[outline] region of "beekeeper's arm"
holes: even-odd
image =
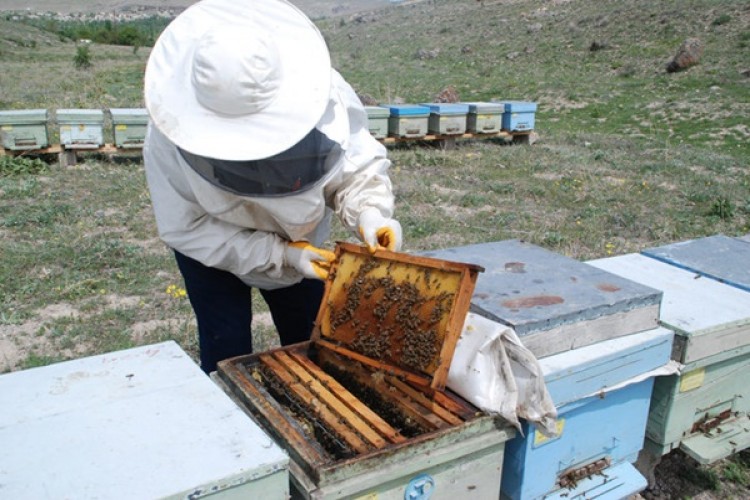
[[[358,97],[351,87],[337,72],[333,71],[332,83],[334,98],[338,98],[348,116],[349,130],[348,142],[339,181],[331,185],[332,206],[344,225],[365,242],[372,251],[379,247],[384,247],[394,251],[401,248],[402,232],[400,224],[393,218],[394,200],[391,183],[388,173],[390,162],[386,157],[386,148],[370,135],[367,115]]]
[[[145,168],[160,238],[170,247],[207,266],[227,271],[256,286],[271,289],[290,285],[299,281],[303,276],[323,279],[327,273],[326,264],[334,257],[330,252],[322,254],[315,252],[314,247],[290,246],[286,240],[273,233],[240,227],[211,216],[198,203],[183,170],[184,166],[173,144],[154,127],[150,126],[147,134],[147,138],[143,153]]]

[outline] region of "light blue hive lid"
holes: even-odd
[[[469,107],[467,104],[459,103],[422,103],[423,106],[429,108],[430,112],[441,115],[458,115],[467,114],[469,111]]]
[[[16,110],[0,111],[0,124],[14,125],[29,124],[37,124],[41,122],[46,122],[48,113],[46,109],[27,109],[25,110]]]
[[[110,113],[114,124],[142,124],[144,125],[148,123],[149,117],[147,110],[144,108],[110,108]]]
[[[421,105],[409,104],[385,104],[380,106],[390,110],[391,116],[428,116],[430,113],[430,108]]]
[[[500,103],[503,104],[505,108],[505,112],[517,113],[522,112],[535,112],[537,109],[537,105],[535,102],[517,101],[504,101]]]
[[[390,110],[386,108],[379,106],[364,106],[366,112],[369,118],[387,118],[390,114]]]
[[[470,102],[468,103],[464,103],[468,105],[470,113],[485,114],[494,114],[503,113],[505,109],[505,105],[503,103],[491,102]]]
[[[104,115],[102,110],[94,109],[57,109],[56,114],[58,123],[70,124],[73,123],[77,124],[80,123],[91,123],[98,124],[103,122]]]

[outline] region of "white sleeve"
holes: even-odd
[[[367,113],[353,89],[337,72],[333,70],[333,92],[337,92],[339,100],[345,106],[349,121],[349,133],[344,160],[343,171],[333,197],[333,208],[345,226],[357,234],[357,230],[359,214],[365,209],[372,207],[378,209],[384,217],[392,217],[394,209],[394,196],[392,192],[392,186],[388,173],[391,164],[387,157],[386,147],[370,135]]]
[[[283,265],[285,242],[281,237],[273,233],[240,227],[218,219],[208,214],[197,202],[183,171],[174,145],[151,125],[148,130],[143,152],[145,169],[157,225],[160,237],[168,246],[207,266],[231,272],[249,284],[265,288],[276,288],[296,283],[302,278],[293,268]]]

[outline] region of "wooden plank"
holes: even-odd
[[[348,374],[355,378],[359,384],[366,386],[377,391],[379,396],[384,400],[398,408],[407,416],[414,420],[419,425],[428,430],[442,429],[449,426],[441,419],[430,412],[425,408],[415,403],[403,392],[385,381],[386,373],[382,372],[373,372],[365,366],[351,363],[344,367]],[[324,352],[320,353],[325,356]]]
[[[301,463],[310,465],[312,471],[318,466],[328,461],[327,457],[321,449],[311,444],[309,438],[302,429],[290,422],[285,411],[267,394],[256,386],[253,377],[242,367],[237,365],[230,359],[219,363],[218,374],[232,390],[233,394],[245,403],[245,407],[251,410],[277,438],[284,442],[293,453],[299,456]]]
[[[462,274],[457,292],[452,306],[440,355],[440,361],[433,375],[431,386],[434,390],[443,390],[446,384],[452,358],[465,321],[467,312],[470,307],[471,298],[473,293],[478,276],[478,273],[474,270],[467,269]]]
[[[452,413],[458,416],[463,420],[467,420],[475,416],[480,410],[450,391],[446,390],[447,391],[433,391],[429,396],[433,399],[440,405]]]
[[[354,432],[341,421],[339,417],[328,408],[320,399],[316,397],[291,373],[287,369],[287,368],[270,355],[260,355],[260,361],[274,372],[275,375],[279,377],[289,390],[309,407],[322,421],[326,425],[340,435],[342,439],[358,453],[363,453],[369,449],[368,445]]]
[[[385,373],[405,378],[411,382],[425,387],[429,387],[430,383],[428,379],[413,373],[379,361],[342,347],[322,339],[316,341],[316,343],[353,360],[372,367]]]
[[[358,402],[346,389],[331,391],[294,358],[281,351],[274,352],[274,357],[302,381],[310,391],[320,398],[336,413],[347,422],[372,445],[378,448],[383,448],[388,444],[386,440],[374,430],[372,426],[351,409],[344,401],[349,403]]]
[[[479,133],[467,133],[454,135],[442,134],[429,134],[419,137],[396,137],[390,136],[382,139],[378,139],[381,143],[388,144],[394,144],[402,142],[429,141],[437,141],[449,138],[456,139],[474,139],[472,138],[480,139],[503,138],[505,139],[520,136],[528,136],[530,132],[509,132],[504,130],[498,132],[485,134]]]
[[[341,400],[355,412],[359,414],[373,426],[383,436],[392,443],[401,443],[406,441],[406,438],[386,422],[377,414],[359,400],[337,381],[326,373],[318,366],[313,363],[310,359],[302,355],[295,353],[290,353],[291,357],[308,370],[326,386],[335,391]]]
[[[385,379],[374,383],[380,390],[381,394],[386,393],[403,410],[412,418],[426,428],[444,429],[452,426],[430,410],[411,398],[405,393],[396,387],[386,383]]]
[[[426,408],[449,424],[455,426],[462,424],[463,420],[433,400],[431,400],[422,393],[418,391],[394,377],[386,377],[386,381],[403,392],[409,397]]]

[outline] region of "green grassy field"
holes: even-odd
[[[454,86],[464,102],[495,99],[536,101],[538,142],[529,147],[486,140],[461,142],[451,151],[420,143],[390,148],[398,216],[404,227],[406,252],[513,238],[523,239],[580,260],[638,251],[644,248],[719,233],[736,236],[750,231],[750,8],[744,0],[621,0],[460,2],[444,0],[396,6],[355,16],[319,20],[337,67],[359,92],[385,102],[427,102],[446,86]],[[27,160],[0,159],[0,373],[172,338],[192,354],[196,353],[195,326],[173,258],[157,237],[140,158],[118,160],[84,154],[78,166],[68,168]],[[149,48],[91,46],[92,66],[85,71],[74,68],[75,44],[21,24],[0,20],[0,109],[49,108],[85,108],[142,107],[142,79]],[[718,498],[742,498],[748,490],[747,453],[706,475],[714,480],[707,488]],[[667,74],[664,68],[685,38],[698,36],[706,47],[700,64],[682,73]],[[276,342],[266,311],[257,303],[256,346],[263,349]],[[350,238],[339,226],[332,240]],[[589,50],[595,41],[603,50]]]

